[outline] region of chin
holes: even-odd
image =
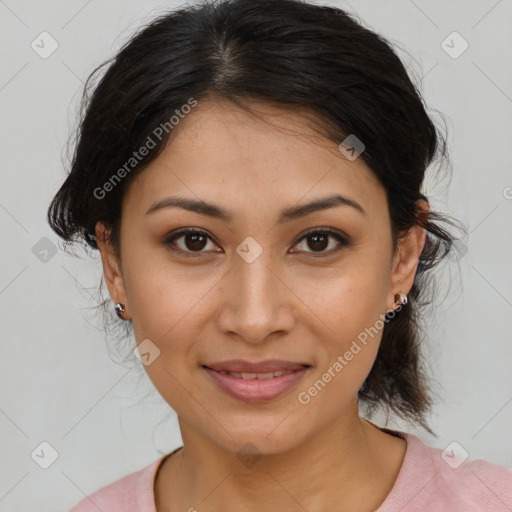
[[[211,438],[214,442],[222,448],[240,457],[246,456],[277,455],[282,454],[295,448],[302,443],[302,437],[296,431],[292,431],[286,427],[283,423],[279,426],[279,422],[272,421],[265,424],[255,425],[257,424],[247,425],[237,430],[228,429],[229,433],[222,429],[215,437]]]

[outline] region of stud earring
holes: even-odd
[[[121,303],[118,302],[115,306],[115,310],[119,318],[125,320],[124,316],[123,316],[125,312],[125,306]]]
[[[402,292],[400,292],[394,295],[395,305],[404,305],[408,303],[407,295]]]

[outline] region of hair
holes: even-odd
[[[48,220],[51,227],[67,244],[79,241],[96,250],[95,225],[100,220],[109,228],[108,238],[120,259],[119,233],[123,192],[136,175],[158,156],[170,139],[171,129],[155,131],[157,127],[169,127],[169,119],[185,110],[185,105],[208,98],[225,99],[251,112],[250,102],[263,102],[311,114],[323,136],[339,145],[349,135],[357,137],[366,146],[360,156],[386,189],[394,250],[400,238],[415,224],[426,228],[426,241],[407,302],[393,318],[386,319],[376,361],[357,395],[371,413],[377,405],[433,433],[424,418],[432,405],[431,387],[420,350],[422,336],[420,308],[433,303],[429,288],[431,271],[449,252],[455,238],[442,224],[457,225],[452,219],[431,209],[426,218],[420,216],[417,201],[426,197],[421,191],[427,167],[437,159],[448,160],[447,141],[428,115],[422,97],[390,43],[381,36],[366,28],[351,15],[339,8],[315,5],[299,0],[209,0],[157,16],[130,38],[116,55],[99,66],[89,75],[83,93],[75,146],[69,173],[48,208]],[[145,155],[134,158],[134,152],[148,143],[150,138],[155,146]],[[98,72],[107,64],[108,70],[97,81]]]

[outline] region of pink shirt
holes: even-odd
[[[450,464],[441,457],[442,450],[429,446],[414,435],[378,427],[382,430],[407,440],[407,450],[399,474],[391,491],[376,512],[471,512],[476,511],[495,512],[512,510],[512,468],[497,465],[481,460],[462,462],[456,455],[445,458]],[[78,503],[69,512],[156,512],[153,484],[155,475],[159,465],[166,456],[162,456],[147,467],[126,476],[98,490]]]

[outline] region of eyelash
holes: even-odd
[[[294,246],[311,236],[316,235],[326,235],[331,236],[340,242],[340,246],[336,249],[324,252],[304,251],[314,257],[327,257],[350,245],[350,243],[347,238],[331,228],[316,228],[307,232],[298,239]],[[205,236],[212,241],[214,240],[204,231],[194,228],[185,228],[165,238],[162,243],[171,250],[191,257],[199,257],[203,251],[185,251],[172,246],[172,243],[176,240],[189,234],[196,234]]]

